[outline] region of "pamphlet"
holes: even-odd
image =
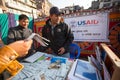
[[[32,63],[34,62],[44,55],[45,54],[41,52],[37,52],[35,53],[29,57],[25,59],[24,60],[24,61]]]
[[[24,40],[26,41],[30,39],[34,39],[38,42],[43,46],[47,46],[49,44],[46,42],[50,42],[51,41],[43,37],[36,33],[32,33],[27,39]]]
[[[99,63],[101,64],[102,60],[101,58],[101,54],[100,50],[98,46],[97,45],[95,50],[96,54],[96,57]]]
[[[94,66],[95,67],[99,70],[102,70],[102,66],[98,60],[96,59],[91,55],[90,58],[91,62]]]
[[[95,70],[94,66],[92,66],[89,62],[81,60],[77,60],[77,62],[76,67],[74,72],[74,76],[78,77],[82,80],[97,80],[97,76],[96,69]]]

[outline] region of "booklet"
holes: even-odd
[[[26,41],[30,39],[34,39],[38,42],[43,46],[47,46],[49,44],[46,42],[50,42],[51,41],[43,37],[36,33],[32,33],[27,39],[24,40]]]
[[[74,73],[74,76],[78,77],[82,80],[97,80],[98,79],[97,76],[96,70],[88,61],[78,60],[77,61],[77,62]]]

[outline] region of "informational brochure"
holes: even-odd
[[[95,70],[94,66],[91,65],[88,61],[78,60],[77,59],[77,63],[75,68],[74,75],[75,76],[80,78],[80,80],[97,80],[97,76],[96,69]]]
[[[100,49],[99,48],[97,45],[95,50],[96,54],[96,57],[99,63],[101,63],[102,62]]]
[[[43,46],[47,46],[49,44],[46,42],[50,42],[51,41],[43,37],[36,33],[32,33],[26,40],[25,38],[26,41],[30,39],[34,39]]]
[[[102,66],[100,62],[91,55],[90,58],[91,62],[94,66],[95,67],[99,70],[102,70]]]
[[[36,52],[36,53],[25,59],[24,60],[24,61],[32,63],[34,62],[44,55],[45,53],[40,52]]]

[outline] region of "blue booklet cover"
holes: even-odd
[[[60,61],[60,63],[66,63],[66,59],[61,57],[52,57],[51,59],[51,63],[53,63],[57,61]]]
[[[76,67],[74,72],[74,76],[78,77],[82,80],[97,80],[96,70],[89,62],[81,60],[77,60],[77,62]]]

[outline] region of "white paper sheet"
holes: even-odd
[[[25,59],[23,60],[25,61],[33,63],[34,62],[39,58],[45,54],[45,53],[40,52],[36,52],[36,53]]]
[[[46,42],[50,42],[51,41],[43,37],[36,33],[33,33],[27,39],[25,39],[25,42],[26,40],[35,39],[36,41],[39,42],[42,46],[47,46],[48,45],[48,43],[46,43]],[[45,42],[45,41],[47,41]]]

